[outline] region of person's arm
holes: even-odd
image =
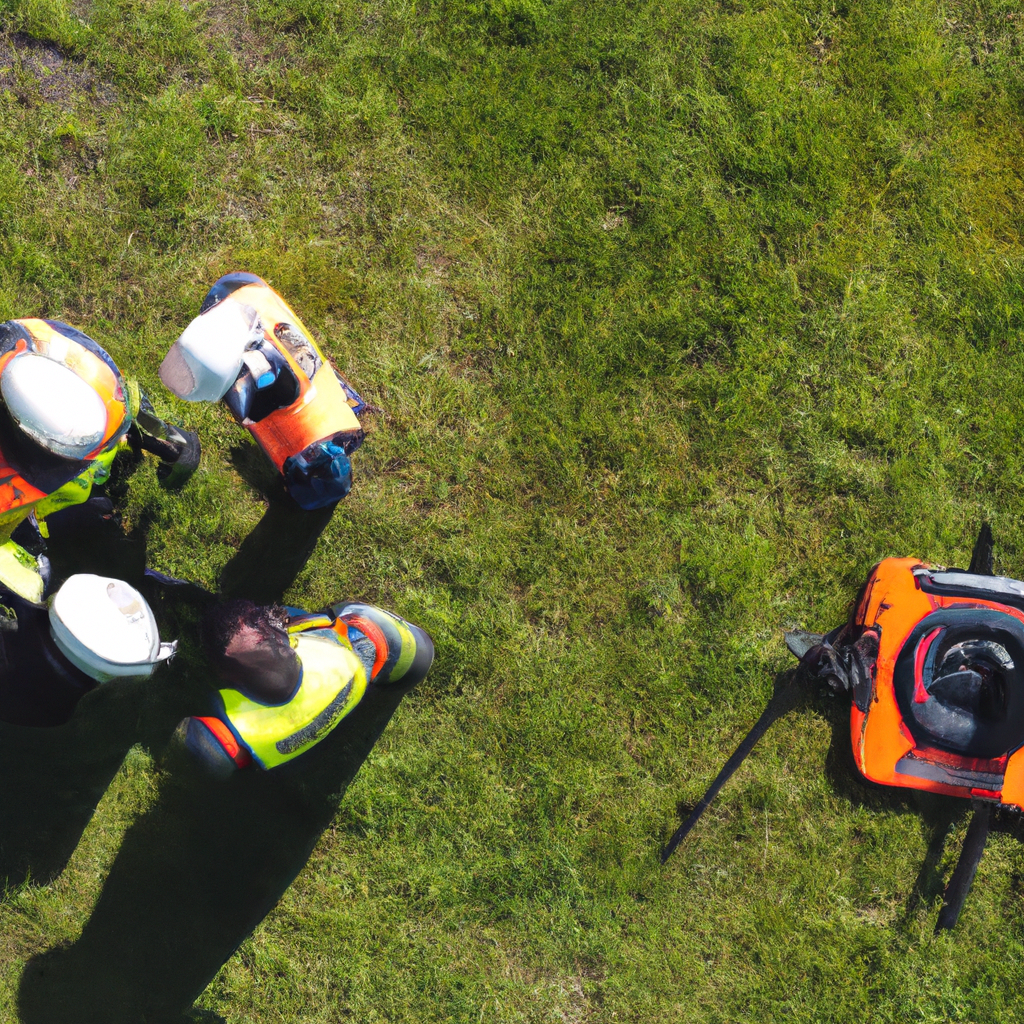
[[[177,731],[178,737],[197,763],[214,776],[229,777],[235,770],[247,767],[252,761],[251,753],[241,745],[229,728],[218,717],[188,717],[179,724]]]
[[[156,413],[148,397],[133,381],[128,383],[137,392],[139,405],[133,426],[133,439],[141,449],[157,456],[161,460],[156,474],[164,485],[173,489],[183,486],[194,473],[200,462],[201,450],[198,434],[162,420]]]
[[[368,666],[369,682],[379,685],[399,685],[410,688],[422,681],[431,666],[434,656],[434,648],[431,638],[425,631],[396,615],[375,606],[355,603],[334,605],[330,611],[342,623],[366,637],[373,645],[376,654],[372,666]]]

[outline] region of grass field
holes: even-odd
[[[51,315],[85,328],[204,441],[203,468],[179,496],[165,494],[148,464],[133,476],[126,517],[150,524],[150,562],[209,585],[263,512],[262,497],[239,476],[237,447],[247,443],[224,409],[174,404],[155,368],[215,278],[233,268],[259,272],[281,291],[364,395],[383,410],[354,462],[357,480],[288,597],[308,607],[350,595],[390,606],[432,632],[439,658],[426,684],[406,699],[350,789],[304,873],[201,997],[195,1022],[460,1022],[1009,1021],[1024,1016],[1024,846],[1015,832],[994,834],[956,932],[932,936],[942,890],[967,826],[967,809],[867,788],[847,764],[843,708],[823,697],[778,723],[665,869],[657,851],[766,703],[775,673],[789,666],[781,628],[835,626],[871,564],[891,553],[965,566],[980,521],[994,525],[997,571],[1024,575],[1024,192],[1024,14],[1013,0],[722,1],[532,0],[2,0],[0,55],[0,317]],[[0,1017],[15,1022],[18,982],[28,958],[79,935],[129,822],[151,801],[159,771],[140,747],[127,760],[60,879],[12,890],[0,904]]]

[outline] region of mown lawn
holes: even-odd
[[[349,791],[305,872],[204,994],[193,1020],[240,1022],[1008,1021],[1024,1016],[1024,847],[1016,833],[994,834],[956,933],[933,937],[941,893],[968,823],[957,806],[945,844],[945,807],[868,788],[850,774],[842,708],[822,697],[777,725],[664,870],[657,850],[758,714],[787,658],[782,627],[831,628],[873,561],[894,553],[965,565],[980,521],[993,523],[998,571],[1024,575],[1024,204],[1024,15],[1015,1],[523,0],[1,0],[0,315],[66,318],[98,339],[204,442],[202,470],[178,497],[159,490],[151,463],[132,477],[128,521],[151,519],[151,563],[209,585],[263,512],[262,498],[237,472],[243,436],[223,409],[176,404],[158,383],[157,364],[214,279],[232,268],[260,272],[282,292],[380,414],[355,462],[357,481],[288,597],[308,607],[350,596],[386,604],[430,629],[440,656],[427,683],[406,700]],[[82,930],[127,824],[153,796],[158,769],[142,749],[133,751],[59,881],[11,892],[0,905],[0,1007],[11,1022],[24,963]]]

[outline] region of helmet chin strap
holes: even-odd
[[[159,646],[158,652],[154,660],[158,663],[171,660],[176,655],[178,646],[178,640],[166,642],[161,642]]]

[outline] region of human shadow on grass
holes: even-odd
[[[120,681],[86,693],[70,721],[57,727],[33,728],[0,723],[0,771],[5,783],[0,789],[0,881],[12,888],[26,882],[48,883],[64,870],[95,810],[130,749],[137,743],[158,754],[186,710],[195,704],[177,680],[163,679],[159,681]]]
[[[82,697],[69,720],[58,726],[34,727],[0,723],[0,862],[0,885],[17,886],[27,881],[48,883],[63,871],[94,811],[130,748],[138,742],[158,754],[176,725],[201,696],[188,674],[188,652],[148,680],[122,680],[96,687]],[[74,509],[54,515],[49,550],[58,579],[79,571],[116,575],[146,592],[144,577],[145,545],[137,536],[126,536],[117,521],[98,515],[95,509]],[[187,631],[197,612],[148,592],[156,610],[165,636]]]
[[[24,1024],[133,1024],[180,1020],[225,962],[279,900],[306,863],[318,839],[333,819],[343,794],[402,699],[403,691],[373,686],[350,716],[318,745],[293,763],[271,771],[244,769],[222,783],[203,776],[175,752],[161,779],[156,803],[129,828],[92,915],[78,942],[34,956],[24,971],[19,992],[19,1013]]]
[[[335,506],[305,511],[287,494],[281,480],[260,450],[253,443],[232,448],[231,459],[242,478],[266,497],[268,504],[262,519],[222,570],[219,583],[220,593],[226,598],[246,598],[260,604],[277,602],[308,562],[322,533],[332,518]]]

